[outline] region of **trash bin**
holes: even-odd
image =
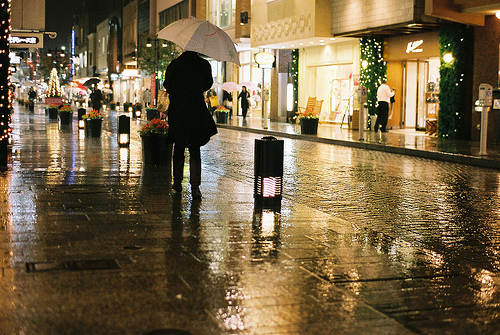
[[[271,136],[267,136],[260,139],[255,139],[254,166],[254,195],[255,203],[258,207],[272,209],[281,208],[283,172],[283,163],[284,141]]]

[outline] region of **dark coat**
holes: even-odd
[[[250,97],[249,91],[241,91],[238,96],[239,99],[241,99],[241,108],[247,110],[249,107],[248,97],[249,99]]]
[[[211,137],[217,133],[217,129],[214,121],[209,112],[205,102],[204,93],[212,86],[213,82],[210,63],[199,57],[197,53],[190,51],[186,51],[180,55],[177,59],[173,60],[167,68],[163,85],[169,95],[170,103],[168,111],[169,133],[169,140],[175,143],[181,143],[185,145],[203,145],[207,143]]]
[[[91,99],[92,107],[93,109],[98,110],[102,107],[102,103],[103,97],[102,92],[98,89],[96,89],[90,94],[89,98]]]

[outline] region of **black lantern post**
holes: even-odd
[[[260,139],[255,139],[254,166],[254,197],[257,207],[271,209],[277,209],[281,208],[283,172],[283,163],[284,141],[271,136],[267,136]]]
[[[130,144],[130,117],[126,115],[122,115],[118,117],[118,138],[119,146],[122,147],[128,147]]]

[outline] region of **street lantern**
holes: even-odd
[[[283,140],[278,140],[274,137],[270,136],[266,136],[261,139],[255,139],[254,166],[254,197],[256,205],[262,208],[275,209],[281,207],[282,191],[283,169],[283,160],[284,144]]]
[[[119,146],[122,147],[128,147],[130,144],[130,117],[125,115],[121,115],[118,119],[118,138]]]
[[[84,129],[85,127],[85,120],[83,120],[83,115],[87,114],[86,113],[86,109],[84,108],[78,108],[78,128],[80,129]]]

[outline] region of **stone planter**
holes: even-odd
[[[111,111],[115,111],[116,109],[116,105],[117,107],[116,103],[111,103],[110,102],[109,107]]]
[[[216,111],[216,122],[219,123],[223,124],[227,124],[228,118],[229,113],[227,112],[222,112]]]
[[[317,134],[318,125],[319,119],[317,118],[301,118],[300,121],[301,134]]]
[[[59,112],[59,118],[61,125],[70,125],[72,122],[73,113],[71,112]]]
[[[86,137],[100,137],[102,132],[102,119],[86,119],[85,122],[85,133]]]
[[[167,136],[154,136],[141,136],[142,148],[142,160],[145,165],[169,166],[171,170],[172,155],[172,149],[173,145],[167,141]]]

